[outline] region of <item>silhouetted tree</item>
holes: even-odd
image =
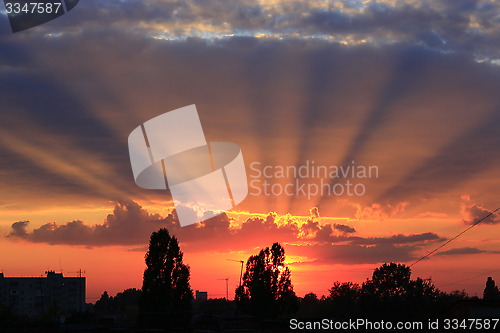
[[[442,293],[434,285],[431,281],[431,279],[422,279],[418,277],[416,280],[410,280],[410,283],[408,287],[407,294],[407,298],[408,298],[414,301],[423,300],[430,300],[434,299]]]
[[[113,298],[111,306],[114,312],[117,316],[125,321],[132,322],[136,322],[138,315],[140,298],[141,298],[142,291],[134,288],[130,288],[118,293]]]
[[[463,300],[468,298],[468,294],[464,291],[466,290],[454,290],[449,293],[444,295],[445,296],[450,299],[457,301]]]
[[[95,304],[95,312],[98,318],[114,318],[121,321],[136,322],[141,291],[134,288],[131,288],[119,293],[114,297],[110,296],[107,291],[104,292],[99,300]]]
[[[117,294],[113,299],[114,307],[120,310],[125,310],[126,308],[131,307],[138,306],[140,298],[142,291],[135,288],[130,288],[128,289],[127,289],[122,292],[117,293]]]
[[[491,278],[493,277],[488,277],[486,284],[486,286],[484,290],[483,297],[484,300],[499,300],[500,298],[500,293],[498,288],[495,283],[495,281]]]
[[[303,302],[308,303],[312,303],[319,302],[319,300],[316,294],[312,292],[305,294],[302,300]]]
[[[300,299],[299,304],[297,315],[298,318],[315,318],[320,316],[324,312],[322,308],[324,307],[323,304],[324,303],[323,299],[320,300],[316,294],[311,292],[304,295],[304,297]]]
[[[410,281],[411,271],[409,267],[402,264],[391,263],[389,264],[384,264],[378,268],[375,269],[372,275],[372,279],[366,281],[363,285],[363,292],[376,296],[378,299],[385,300],[398,298],[406,294],[410,285]]]
[[[328,299],[331,303],[331,307],[336,315],[343,318],[348,317],[352,317],[356,313],[357,303],[360,297],[361,293],[361,289],[359,285],[351,282],[342,283],[338,281],[333,283],[333,287],[329,289],[329,295]]]
[[[362,286],[362,294],[361,299],[364,308],[363,311],[370,311],[376,316],[391,314],[395,318],[409,318],[414,317],[418,313],[424,316],[429,304],[439,297],[441,293],[432,283],[430,279],[421,279],[411,280],[411,268],[403,264],[389,263],[391,264],[384,264],[373,271],[372,279],[366,281]]]
[[[356,301],[360,294],[360,289],[359,285],[351,282],[340,283],[339,281],[333,283],[333,286],[329,290],[330,295],[329,296],[332,300],[347,301],[352,302]]]
[[[111,309],[111,302],[113,298],[114,297],[110,297],[107,291],[104,291],[100,298],[95,304],[95,309],[96,313],[100,316],[103,316],[108,315]]]
[[[189,267],[183,263],[183,255],[176,238],[170,235],[167,229],[160,229],[159,231],[153,232],[150,238],[149,249],[145,256],[146,266],[144,273],[142,292],[140,300],[140,323],[150,326],[163,327],[169,329],[186,325],[189,321],[193,294],[189,284],[190,274]]]
[[[236,289],[235,299],[241,309],[248,311],[260,317],[266,317],[270,318],[290,313],[295,310],[298,300],[293,290],[293,286],[291,282],[291,273],[285,262],[285,249],[278,243],[274,243],[271,248],[266,248],[261,250],[258,255],[252,256],[248,259],[242,285]]]

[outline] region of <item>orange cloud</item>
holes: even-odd
[[[500,216],[498,213],[476,204],[467,205],[463,204],[461,206],[461,211],[462,217],[465,223],[470,224],[476,224],[479,220],[484,219],[479,223],[488,224],[495,224],[500,222]]]
[[[406,235],[402,233],[380,237],[363,237],[357,234],[356,229],[346,224],[320,222],[318,209],[312,209],[313,214],[306,221],[288,214],[286,221],[278,221],[277,213],[270,213],[263,217],[250,217],[239,225],[232,225],[228,214],[222,214],[198,224],[180,228],[174,211],[166,217],[150,213],[135,202],[117,203],[112,213],[107,216],[103,224],[88,225],[81,221],[73,221],[63,224],[47,223],[30,231],[28,221],[13,222],[8,238],[38,243],[95,246],[103,246],[120,245],[124,246],[137,245],[131,251],[144,250],[152,231],[165,227],[179,239],[184,250],[191,253],[196,252],[219,251],[223,252],[234,251],[249,251],[277,241],[297,249],[308,249],[303,255],[298,252],[292,254],[296,256],[307,256],[309,261],[321,261],[325,252],[332,251],[338,253],[333,258],[338,263],[357,263],[378,262],[384,253],[391,253],[390,259],[407,260],[414,257],[414,252],[429,243],[443,241],[443,238],[432,232]]]
[[[374,203],[369,206],[363,206],[360,204],[352,204],[357,208],[357,212],[355,213],[355,217],[359,219],[366,220],[382,220],[396,216],[396,215],[404,212],[406,207],[409,205],[409,202],[401,202],[394,205],[389,204],[385,205]]]

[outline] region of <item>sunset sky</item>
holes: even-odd
[[[276,241],[284,245],[296,293],[326,294],[335,280],[362,283],[380,264],[393,261],[410,264],[500,206],[500,4],[492,0],[456,0],[302,1],[284,0],[236,1],[132,0],[110,1],[82,0],[70,13],[38,27],[13,34],[2,4],[0,13],[0,268],[6,276],[41,276],[49,268],[73,277],[80,268],[87,278],[87,302],[95,302],[105,289],[112,295],[127,288],[141,288],[145,254],[151,232],[165,226],[180,240],[185,262],[190,266],[192,290],[208,291],[210,297],[225,297],[225,278],[229,278],[231,300],[239,280],[240,264],[226,259],[243,260]],[[308,164],[331,166],[376,166],[377,177],[337,179],[310,177],[303,182],[330,185],[348,180],[365,188],[363,195],[257,195],[253,190],[235,209],[199,224],[181,228],[172,213],[172,199],[167,192],[141,189],[134,183],[126,140],[133,129],[159,114],[195,103],[208,141],[228,141],[240,145],[249,179],[283,186],[296,181],[290,177],[260,177],[254,167],[298,167]],[[429,258],[412,267],[413,277],[431,278],[441,291],[466,290],[470,296],[481,296],[488,276],[500,282],[500,215],[496,213]]]

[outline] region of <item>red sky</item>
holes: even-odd
[[[495,43],[500,28],[491,17],[493,2],[483,1],[473,9],[445,2],[408,2],[405,6],[389,1],[375,1],[357,6],[344,1],[326,8],[321,1],[296,2],[268,1],[223,6],[214,0],[202,6],[195,4],[125,1],[103,8],[93,0],[81,4],[64,17],[34,29],[16,34],[0,29],[0,230],[0,267],[7,276],[40,276],[49,268],[73,277],[80,268],[86,271],[89,302],[93,302],[106,290],[112,295],[126,288],[140,288],[149,233],[163,226],[179,238],[191,275],[192,289],[208,291],[210,297],[224,297],[226,277],[232,294],[239,279],[239,264],[226,259],[242,260],[277,241],[284,244],[296,292],[301,296],[310,291],[323,295],[336,280],[362,283],[381,263],[395,261],[410,264],[466,228],[474,221],[499,207],[500,163],[497,152],[500,142],[498,100],[500,74]],[[196,103],[207,141],[231,141],[241,146],[249,180],[264,181],[250,165],[298,167],[307,163],[329,166],[377,166],[378,177],[347,180],[364,185],[364,195],[250,195],[232,211],[199,225],[181,228],[172,216],[172,202],[167,192],[144,190],[135,186],[128,155],[127,136],[135,127],[159,114]],[[441,290],[465,289],[471,295],[481,295],[488,275],[500,281],[498,215],[494,215],[413,268],[413,276],[430,277]],[[293,177],[271,177],[267,181],[283,186],[294,181]],[[319,183],[320,178],[304,179],[306,184]]]

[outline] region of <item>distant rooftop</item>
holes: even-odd
[[[54,272],[56,271],[48,270],[50,271],[46,271],[45,274],[47,278],[62,278],[64,277],[62,272],[58,273]],[[3,278],[39,278],[43,276],[24,276],[6,277],[2,271],[0,274],[0,279]],[[84,277],[82,276],[78,276],[79,278]]]

